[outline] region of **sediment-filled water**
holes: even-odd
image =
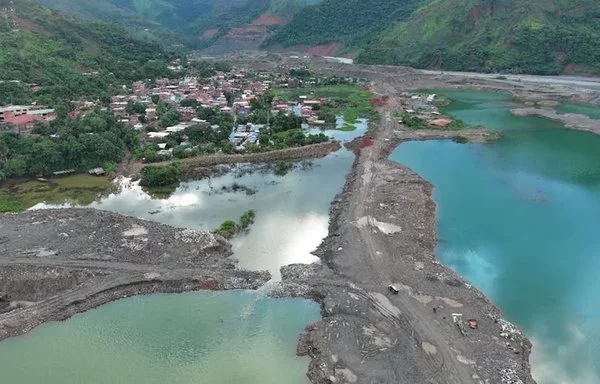
[[[0,342],[0,382],[8,384],[77,384],[160,384],[171,383],[192,384],[203,383],[226,384],[233,383],[278,384],[282,383],[305,384],[308,359],[295,356],[298,335],[307,324],[319,318],[319,307],[316,303],[299,299],[269,299],[255,292],[233,291],[140,296],[113,302],[74,317],[64,322],[44,324],[23,336]]]

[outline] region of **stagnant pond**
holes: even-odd
[[[269,285],[257,292],[196,292],[178,295],[155,295],[130,298],[108,304],[60,323],[45,324],[26,335],[0,343],[0,374],[3,382],[12,383],[185,383],[307,383],[308,358],[296,357],[297,338],[304,327],[319,318],[319,306],[314,302],[297,299],[277,300],[264,297]],[[248,233],[233,240],[234,256],[243,268],[269,270],[277,281],[280,267],[292,263],[312,263],[318,259],[310,254],[327,234],[328,212],[331,201],[341,189],[354,159],[352,152],[342,149],[323,158],[297,164],[284,175],[277,175],[273,167],[240,165],[231,172],[218,177],[182,183],[168,198],[155,199],[136,184],[122,179],[119,191],[102,197],[88,206],[117,212],[186,228],[216,229],[225,219],[237,220],[246,210],[253,209],[256,213],[256,222]],[[340,140],[349,140],[364,133],[368,124],[363,119],[353,132],[329,131],[325,133]],[[39,204],[34,209],[71,206],[73,202],[57,203]],[[233,191],[230,187],[235,183],[243,187]]]
[[[247,234],[234,238],[232,242],[235,257],[244,269],[269,270],[276,280],[281,266],[293,263],[311,263],[319,260],[310,254],[327,234],[330,202],[341,189],[354,159],[354,154],[343,148],[323,158],[297,163],[283,175],[279,175],[275,166],[241,164],[232,167],[232,171],[221,176],[183,183],[167,198],[159,199],[146,192],[136,183],[120,179],[121,187],[118,191],[88,205],[95,208],[116,212],[181,227],[210,230],[216,229],[225,220],[237,220],[246,211],[252,209],[256,214],[255,223]],[[330,136],[345,142],[363,134],[367,128],[367,120],[360,120],[355,131],[348,132],[333,130],[324,131]],[[52,208],[73,205],[69,203],[62,205],[40,203],[33,209]],[[234,185],[238,186],[236,191],[232,190]]]
[[[390,158],[411,168],[435,185],[434,198],[438,206],[438,257],[488,294],[505,312],[508,318],[522,326],[535,345],[532,358],[534,376],[539,384],[592,384],[600,382],[600,278],[600,144],[600,137],[587,133],[563,129],[560,124],[536,117],[514,117],[509,111],[514,105],[506,95],[469,92],[440,92],[455,100],[445,111],[471,124],[481,124],[501,131],[505,137],[493,143],[461,145],[448,141],[408,142],[399,146]],[[594,113],[591,106],[567,105],[558,110]]]
[[[134,297],[110,303],[99,308],[76,316],[63,323],[51,323],[40,326],[29,334],[0,343],[0,366],[2,383],[24,383],[65,384],[69,383],[152,384],[177,383],[278,383],[306,384],[307,359],[294,356],[298,335],[308,323],[319,319],[319,308],[316,303],[298,299],[268,299],[255,292],[235,291],[142,296]]]

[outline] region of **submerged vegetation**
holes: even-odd
[[[119,187],[112,183],[107,178],[82,174],[72,176],[52,178],[47,181],[42,181],[32,180],[7,186],[0,189],[0,212],[18,212],[30,208],[39,203],[56,204],[72,203],[72,204],[85,206],[114,191]]]
[[[452,139],[452,140],[457,143],[460,144],[465,144],[469,142],[469,139],[467,137],[461,136],[457,136]]]
[[[293,168],[294,166],[292,162],[286,161],[280,161],[275,164],[275,167],[274,174],[278,176],[284,176],[288,174]]]
[[[243,233],[249,230],[249,227],[254,223],[255,217],[255,212],[252,210],[247,210],[240,218],[239,224],[232,220],[226,220],[213,232],[222,236],[228,239],[233,238],[237,234]]]

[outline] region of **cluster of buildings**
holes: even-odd
[[[229,72],[218,72],[210,78],[187,76],[175,79],[163,78],[148,82],[136,81],[130,89],[124,87],[122,93],[111,97],[110,100],[72,100],[71,104],[76,108],[69,113],[72,118],[83,115],[96,108],[111,112],[119,121],[145,133],[149,139],[160,139],[182,131],[192,125],[209,123],[197,117],[197,107],[216,109],[221,112],[241,116],[252,114],[252,101],[262,95],[273,86],[282,88],[304,86],[310,86],[310,80],[279,73],[264,72],[248,74],[244,69],[235,69]],[[56,118],[55,110],[47,107],[34,105],[12,106],[0,107],[0,130],[4,127],[25,134],[30,133],[37,123],[49,122]],[[324,100],[311,98],[310,96],[301,96],[295,100],[275,99],[270,110],[274,115],[280,112],[296,114],[312,125],[325,124],[318,119],[320,107]],[[238,148],[257,143],[262,125],[245,124],[234,127],[229,140]],[[178,124],[166,127],[159,123],[159,114],[157,110],[161,101],[170,105],[170,110],[177,110]]]
[[[281,112],[288,113],[292,113],[303,118],[309,125],[320,125],[325,124],[325,121],[319,120],[318,117],[321,105],[326,101],[323,99],[314,99],[310,98],[306,95],[300,95],[297,100],[275,100],[272,112],[274,114]]]
[[[7,130],[15,131],[19,133],[30,133],[37,123],[43,123],[51,121],[56,118],[56,114],[54,110],[45,106],[35,105],[10,105],[8,106],[0,107],[0,130],[4,131]]]
[[[238,150],[246,148],[247,145],[256,144],[258,143],[260,132],[266,125],[248,123],[239,125],[234,129],[229,138],[231,142]]]
[[[157,79],[151,88],[144,82],[135,82],[131,93],[114,96],[109,106],[109,110],[122,122],[135,126],[139,124],[150,124],[157,119],[156,102],[162,101],[176,105],[180,121],[189,122],[193,120],[196,115],[196,107],[214,108],[227,113],[248,113],[251,100],[261,95],[268,89],[269,85],[259,81],[250,82],[246,80],[244,72],[232,72],[230,73],[218,73],[210,78],[203,80],[196,77],[186,77],[179,79]],[[146,123],[140,122],[138,114],[128,114],[127,105],[132,102],[146,105]]]
[[[403,92],[401,102],[404,112],[415,115],[427,121],[432,127],[445,128],[449,126],[454,120],[445,117],[441,117],[441,114],[435,104],[436,95],[434,94],[423,95],[419,94],[415,94],[408,92]]]

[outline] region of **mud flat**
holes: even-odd
[[[268,272],[249,272],[236,269],[229,243],[208,232],[182,229],[93,209],[62,209],[55,210],[30,211],[25,213],[0,215],[0,291],[3,295],[0,305],[0,340],[25,333],[43,322],[61,320],[116,299],[133,295],[162,292],[168,293],[195,290],[257,289],[271,278]]]
[[[375,144],[356,143],[358,157],[343,189],[332,204],[329,235],[315,253],[322,259],[322,266],[293,265],[282,268],[283,285],[273,295],[295,295],[311,298],[321,303],[322,320],[310,325],[300,339],[298,353],[312,357],[308,377],[314,383],[533,383],[529,362],[531,344],[519,329],[504,319],[499,309],[480,292],[453,271],[439,263],[435,257],[436,234],[435,205],[431,197],[432,186],[409,169],[386,158],[398,143],[406,140],[445,139],[460,136],[476,141],[492,139],[494,134],[485,130],[443,132],[435,131],[410,131],[394,123],[392,108],[382,110],[382,119],[369,131]],[[400,291],[395,295],[387,289],[391,283]]]
[[[554,109],[540,108],[519,108],[510,110],[514,115],[521,116],[538,116],[563,123],[566,127],[577,130],[589,132],[596,134],[600,134],[600,120],[596,120],[584,115],[570,113],[564,114],[558,114]]]

